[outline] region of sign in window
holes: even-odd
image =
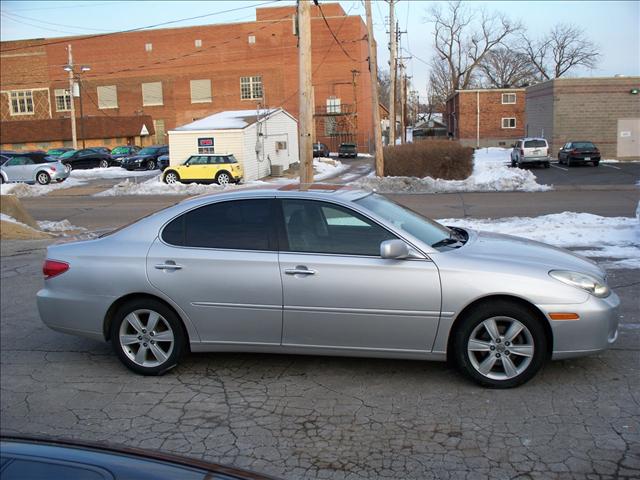
[[[198,154],[215,154],[214,147],[214,137],[207,137],[205,138],[198,138]]]

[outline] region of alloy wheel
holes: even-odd
[[[138,309],[128,314],[121,323],[118,335],[120,346],[127,357],[137,365],[149,368],[157,367],[165,363],[172,353],[175,342],[174,333],[168,321],[156,311],[148,309]]]
[[[494,380],[509,380],[525,372],[531,363],[534,355],[534,339],[532,334],[524,324],[514,318],[501,316],[488,318],[476,326],[469,337],[467,344],[467,354],[473,368],[484,377]]]
[[[178,179],[176,174],[174,172],[170,172],[165,175],[165,182],[168,184],[173,184],[177,183]]]
[[[50,178],[48,174],[45,172],[39,172],[36,179],[39,184],[41,185],[45,185],[49,183],[50,182]]]
[[[230,180],[230,178],[228,174],[224,173],[220,173],[217,178],[217,183],[221,185],[225,185],[229,184]]]
[[[109,166],[109,165],[108,161],[103,159],[104,160],[101,160],[99,165],[101,169],[102,168],[108,168]]]

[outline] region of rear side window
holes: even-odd
[[[547,147],[547,144],[545,140],[526,140],[524,144],[525,148],[542,148]]]
[[[162,233],[162,238],[166,243],[177,246],[204,248],[237,249],[242,250],[275,250],[275,242],[272,200],[268,199],[256,199],[254,200],[241,200],[215,203],[192,210],[171,221],[164,229]]]

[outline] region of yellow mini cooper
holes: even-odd
[[[239,183],[243,177],[243,168],[232,154],[200,154],[190,156],[182,165],[176,166],[170,166],[164,171],[163,180],[167,184],[196,182],[207,183],[213,182],[223,185],[229,184],[231,182]]]

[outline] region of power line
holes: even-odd
[[[13,11],[29,11],[50,10],[54,10],[65,9],[74,8],[72,9],[91,7],[110,5],[117,3],[127,3],[124,1],[114,1],[110,2],[96,3],[93,2],[85,4],[77,4],[65,6],[45,7],[36,8],[18,9]]]
[[[88,30],[100,32],[109,32],[109,30],[90,28],[88,27],[71,25],[49,22],[33,18],[20,15],[12,12],[2,11],[0,14],[3,15],[9,19],[14,21],[18,23],[23,23],[10,17],[17,17],[17,18],[33,22],[40,23],[47,25],[52,25],[62,27],[84,30]]]
[[[156,24],[114,32],[80,37],[72,40],[75,42],[82,41],[109,36],[149,29],[172,24],[214,16],[246,9],[249,8],[254,8],[278,2],[281,0],[271,0],[262,3],[216,12],[180,19],[163,22]],[[21,50],[46,46],[64,43],[68,43],[70,39],[65,39],[63,40],[55,41],[7,49],[2,49],[1,52],[4,53]]]
[[[338,39],[336,35],[331,28],[326,18],[322,9],[322,6],[317,2],[316,2],[322,17],[333,38],[335,41],[340,47],[343,52],[348,58],[354,62],[358,61],[352,57],[346,50]],[[345,18],[347,18],[346,15]]]

